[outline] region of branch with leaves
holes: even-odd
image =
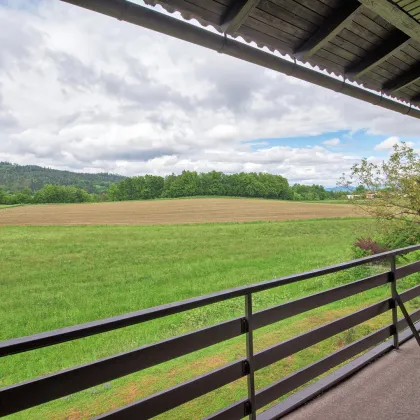
[[[410,147],[406,143],[394,145],[393,151],[388,160],[378,164],[372,162],[367,159],[363,159],[360,163],[353,166],[350,175],[343,174],[338,184],[345,187],[356,185],[362,188],[366,191],[374,194],[374,199],[366,200],[359,204],[370,214],[375,216],[379,219],[402,221],[415,224],[420,224],[420,156]]]

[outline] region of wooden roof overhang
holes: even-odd
[[[62,0],[67,2],[199,45],[263,66],[388,109],[420,119],[420,14],[420,0],[187,0],[143,0],[148,5],[160,5],[170,13],[179,12],[185,20],[196,19],[201,25],[214,27],[219,33],[215,33],[143,6],[124,0]],[[268,52],[236,40],[239,36],[246,41],[290,57],[295,61]],[[307,63],[325,72],[321,73],[298,63]],[[340,80],[330,75],[341,76]]]

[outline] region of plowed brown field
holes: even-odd
[[[208,198],[144,201],[80,204],[38,205],[16,207],[0,210],[0,226],[11,225],[137,225],[230,222],[271,221],[359,216],[353,205],[339,204],[322,204],[250,199]]]

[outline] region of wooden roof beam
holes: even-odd
[[[411,16],[396,4],[389,0],[359,0],[363,5],[377,14],[398,29],[417,41],[420,42],[420,24]]]
[[[332,39],[347,26],[361,5],[357,0],[347,0],[345,3],[334,11],[331,16],[327,17],[325,23],[295,51],[295,57],[301,60],[304,60],[313,55],[322,48]]]
[[[356,79],[362,76],[373,68],[385,61],[408,43],[411,38],[407,35],[399,30],[395,30],[376,50],[369,52],[365,58],[347,68],[345,72],[346,76]]]
[[[234,34],[240,27],[244,22],[251,12],[258,4],[261,0],[234,0],[234,1],[222,17],[220,25],[225,34]]]
[[[391,93],[399,90],[411,84],[420,79],[420,62],[414,66],[410,70],[384,84],[383,91],[387,93]]]

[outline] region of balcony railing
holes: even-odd
[[[333,377],[328,377],[304,395],[280,410],[274,408],[263,413],[257,417],[265,420],[275,418],[336,383],[389,349],[398,347],[400,342],[414,335],[420,341],[414,322],[420,320],[420,310],[408,315],[403,303],[420,295],[420,284],[399,294],[396,287],[398,279],[420,271],[420,261],[396,268],[396,256],[420,250],[420,244],[320,269],[202,296],[88,323],[0,342],[0,356],[3,357],[94,335],[243,296],[244,300],[244,316],[97,361],[0,389],[0,416],[4,416],[63,397],[165,362],[241,335],[246,337],[246,357],[188,381],[102,415],[97,418],[118,419],[149,419],[246,376],[248,383],[248,396],[212,415],[206,419],[239,419],[247,416],[255,420],[257,411],[266,405],[363,352],[376,346],[362,357],[339,369]],[[256,353],[253,349],[253,330],[386,284],[390,284],[390,297],[379,302]],[[392,311],[392,323],[291,374],[262,389],[255,391],[254,372],[386,312]],[[252,297],[254,293],[329,274],[365,264],[389,260],[391,270],[260,311],[253,311]],[[397,320],[398,305],[404,314],[404,319]],[[408,325],[411,329],[400,333]]]

